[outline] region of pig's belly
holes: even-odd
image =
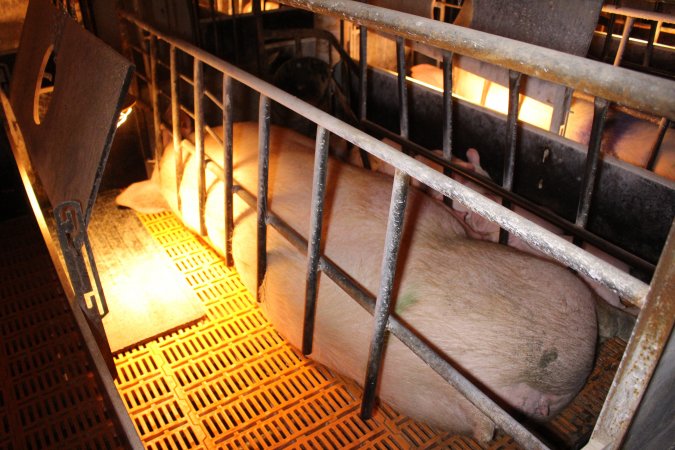
[[[535,418],[547,418],[558,412],[580,389],[592,365],[596,333],[594,308],[590,292],[582,282],[562,267],[496,244],[465,239],[462,228],[443,205],[413,190],[410,197],[398,270],[400,282],[397,288],[396,313],[426,340],[440,350],[462,370],[513,407]],[[325,254],[371,292],[377,292],[392,178],[331,161],[329,169],[323,242]],[[448,430],[469,433],[482,440],[491,438],[492,423],[392,336],[387,346],[379,396],[409,416]],[[373,318],[323,275],[320,280],[313,358],[361,383],[364,378]],[[313,142],[287,130],[273,128],[269,186],[270,208],[304,236],[308,237],[313,157]],[[269,226],[268,269],[263,288],[263,309],[277,330],[294,345],[300,347],[304,301],[306,261]],[[235,196],[235,229],[233,247],[236,266],[245,285],[255,293],[256,241],[255,212]],[[235,178],[247,191],[256,192],[257,127],[253,124],[235,125]],[[216,249],[223,250],[222,184],[210,181],[206,209],[207,231]],[[188,161],[181,186],[184,221],[195,227],[194,206],[187,198],[195,198],[192,162]],[[163,170],[163,189],[171,189],[171,171]],[[173,167],[169,148],[161,166]],[[215,145],[207,138],[207,148]]]

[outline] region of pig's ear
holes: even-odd
[[[478,214],[473,212],[470,212],[466,214],[465,220],[467,224],[474,232],[482,235],[486,235],[498,232],[499,226]]]
[[[475,166],[480,167],[480,156],[478,151],[474,148],[469,148],[466,153],[467,160]]]
[[[131,185],[116,197],[116,203],[120,206],[130,208],[142,213],[159,213],[170,209],[159,187],[159,183],[153,173],[153,177],[149,180],[138,182]]]
[[[478,151],[474,148],[469,148],[466,155],[468,160],[473,166],[475,172],[486,177],[490,178],[489,174],[484,170],[480,164],[480,156]]]

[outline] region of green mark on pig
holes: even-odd
[[[539,363],[539,367],[543,369],[545,368],[551,363],[556,360],[558,356],[556,347],[552,349],[545,352],[544,352],[540,359]]]
[[[405,292],[399,296],[396,302],[395,309],[395,314],[400,314],[414,304],[417,300],[412,292]]]

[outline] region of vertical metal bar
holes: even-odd
[[[443,157],[448,161],[450,161],[452,157],[452,116],[453,112],[452,89],[452,62],[453,54],[446,52],[443,55],[443,116]]]
[[[205,218],[204,219],[206,198],[205,177],[205,163],[204,140],[204,123],[203,100],[204,95],[203,74],[203,63],[199,60],[195,58],[193,63],[194,69],[194,105],[195,127],[195,145],[196,151],[195,156],[198,162],[197,167],[197,188],[199,216],[199,231],[201,235],[206,235]]]
[[[397,169],[395,173],[386,234],[384,252],[381,269],[380,285],[374,315],[374,331],[371,341],[369,357],[364,388],[364,394],[361,407],[361,418],[366,419],[371,417],[375,399],[375,393],[382,361],[385,337],[390,311],[390,305],[396,270],[398,255],[402,233],[408,192],[409,176]]]
[[[224,195],[225,203],[224,207],[225,215],[224,219],[225,223],[225,246],[226,262],[229,267],[233,266],[232,245],[232,238],[234,225],[233,218],[233,124],[232,97],[232,78],[223,74],[222,100],[223,106],[223,132],[224,160],[223,164],[225,181],[224,184]]]
[[[239,31],[239,0],[232,0],[232,30],[234,50],[234,60],[236,65],[238,65],[240,60]]]
[[[328,146],[330,133],[323,127],[317,126],[312,195],[310,226],[310,238],[308,246],[308,255],[306,285],[305,305],[302,350],[303,354],[308,355],[312,352],[313,334],[315,319],[318,278],[318,270],[320,254],[323,214],[326,182]]]
[[[602,137],[609,104],[609,102],[602,98],[596,97],[594,104],[594,114],[584,174],[582,181],[582,188],[579,201],[576,220],[576,225],[585,228],[587,221],[596,178],[601,146]]]
[[[267,244],[267,203],[269,158],[270,116],[271,103],[269,98],[261,94],[259,105],[259,137],[258,182],[257,217],[257,278],[256,301],[261,302],[261,288],[265,277],[267,265],[267,256],[266,252]]]
[[[256,28],[257,50],[257,59],[258,71],[262,78],[266,78],[267,68],[265,54],[265,46],[263,24],[260,0],[252,0],[252,5]]]
[[[359,49],[359,72],[360,76],[359,83],[359,118],[364,121],[367,117],[367,29],[364,25],[359,27],[360,32]]]
[[[655,165],[660,153],[662,143],[666,133],[672,122],[668,119],[664,117],[660,121],[656,139],[651,149],[650,153],[650,157],[648,162],[646,166],[647,170],[653,171]]]
[[[215,43],[215,51],[216,55],[221,55],[221,46],[220,31],[216,21],[215,6],[215,0],[209,0],[209,10],[211,22],[211,26],[212,26]]]
[[[151,105],[153,113],[154,143],[154,154],[155,164],[158,168],[162,153],[161,122],[159,110],[159,102],[158,93],[159,93],[157,76],[157,42],[156,37],[153,35],[149,37],[149,44],[151,79],[150,89]]]
[[[603,46],[601,57],[601,61],[606,61],[610,51],[613,34],[616,18],[616,14],[610,14],[609,22],[607,26],[607,32]]]
[[[443,135],[443,158],[447,161],[451,161],[452,157],[453,106],[452,93],[452,64],[453,54],[449,52],[444,52],[442,65],[443,69],[443,127],[442,131]],[[444,202],[452,208],[453,203],[452,199],[448,197],[444,197]],[[443,173],[449,177],[451,172],[448,168],[444,168]]]
[[[658,43],[662,27],[663,23],[662,21],[657,21],[657,25],[655,33],[654,42],[657,43]]]
[[[615,66],[619,66],[627,45],[629,38],[634,22],[634,18],[630,17],[626,17],[623,32],[618,50],[617,51],[613,65]]]
[[[675,315],[675,303],[673,295],[675,288],[675,223],[671,228],[642,310],[639,315],[632,334],[592,434],[588,448],[616,449],[620,447],[636,411],[650,381],[655,368],[672,332]]]
[[[172,122],[173,145],[175,161],[176,197],[177,207],[180,212],[182,205],[180,193],[180,185],[182,180],[183,162],[182,146],[180,144],[181,139],[179,103],[179,89],[178,85],[179,81],[177,70],[176,55],[176,46],[170,45],[170,68],[171,100]],[[158,161],[157,170],[159,170],[160,165]]]
[[[396,42],[398,79],[399,109],[399,114],[400,134],[403,138],[407,139],[409,135],[408,104],[406,76],[405,46],[405,42],[403,38],[397,35]]]
[[[511,191],[513,187],[513,183],[515,167],[515,160],[517,145],[518,115],[518,109],[520,89],[520,84],[522,76],[521,73],[509,70],[509,91],[508,112],[506,126],[506,144],[502,185],[506,190]],[[508,231],[502,228],[500,231],[499,242],[504,245],[508,243],[509,236]],[[505,207],[510,208],[512,203],[508,200],[504,199],[502,203]]]
[[[360,33],[359,44],[359,119],[362,121],[366,120],[367,116],[367,28],[364,26],[360,26],[359,29]],[[364,168],[368,170],[371,168],[367,152],[363,149],[359,149],[362,163]]]
[[[658,22],[654,21],[650,23],[650,30],[648,40],[643,58],[642,65],[645,67],[649,67],[651,60],[653,52],[656,34],[658,26]]]

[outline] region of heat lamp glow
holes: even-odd
[[[467,71],[455,67],[453,86],[453,96],[502,114],[507,114],[508,108],[508,88]],[[553,114],[553,107],[530,97],[521,94],[519,98],[519,110],[518,119],[542,129],[549,130]],[[443,87],[441,69],[425,64],[413,68],[413,77],[408,79],[414,82],[441,92]]]
[[[121,111],[117,122],[117,128],[118,128],[127,121],[128,117],[134,109],[131,107],[127,107]]]

